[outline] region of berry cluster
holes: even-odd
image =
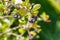
[[[12,32],[9,30],[9,32],[10,34],[9,35],[12,35],[12,34],[16,36],[17,35],[18,38],[17,40],[20,40],[21,39],[21,40],[33,40],[35,37],[36,39],[39,38],[39,36],[38,33],[40,33],[41,30],[41,26],[36,23],[38,23],[38,21],[44,20],[43,21],[45,21],[45,22],[51,22],[51,20],[49,20],[49,15],[46,15],[46,13],[44,12],[40,16],[40,17],[37,16],[38,14],[40,12],[37,10],[40,9],[41,6],[40,4],[34,4],[34,3],[31,3],[29,2],[30,0],[19,0],[19,1],[15,0],[14,1],[13,0],[4,0],[4,3],[1,3],[0,5],[2,5],[2,6],[0,6],[0,9],[1,11],[0,12],[1,12],[1,14],[4,14],[0,16],[2,16],[5,17],[4,20],[1,19],[1,21],[5,21],[4,23],[4,26],[6,26],[6,27],[3,27],[2,24],[0,23],[1,26],[4,28],[6,28],[6,31],[7,29],[10,29],[10,28],[12,24],[18,24],[18,26],[16,28],[11,28]],[[27,37],[24,36],[24,34],[27,32]],[[7,26],[5,25],[7,23],[8,26],[8,28],[6,28]],[[13,34],[14,32],[13,31],[16,31],[17,33]],[[19,21],[15,22],[16,19]],[[23,36],[20,38],[20,35]],[[7,19],[8,23],[6,22]],[[1,10],[2,7],[2,10]],[[4,3],[6,3],[4,4]],[[11,20],[9,21],[9,20]],[[2,1],[3,2],[3,1]],[[2,17],[1,17],[2,18]],[[3,23],[3,22],[2,22]],[[18,22],[18,23],[17,23]],[[8,33],[8,32],[7,33]]]

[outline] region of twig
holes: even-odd
[[[2,33],[0,33],[0,35],[2,35],[11,31],[11,30],[15,30],[19,28],[20,26],[21,25],[18,26],[11,29],[9,29],[6,31]]]
[[[12,17],[13,16],[0,16],[0,19]]]

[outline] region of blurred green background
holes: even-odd
[[[39,14],[40,14],[45,11],[49,16],[50,14],[50,19],[53,21],[49,23],[43,22],[44,21],[37,23],[42,26],[42,28],[41,26],[42,30],[40,34],[38,35],[40,35],[40,39],[38,40],[60,40],[60,10],[57,6],[58,4],[56,3],[59,2],[60,4],[60,1],[60,0],[51,0],[53,1],[49,0],[31,0],[31,2],[37,3],[41,4],[41,8],[38,10],[40,11]],[[59,7],[60,5],[59,3]],[[55,4],[54,5],[54,3],[55,3]],[[39,15],[38,14],[38,16],[39,16]]]

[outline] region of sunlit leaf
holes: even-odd
[[[45,21],[49,19],[49,15],[48,15],[44,12],[39,16]]]
[[[18,10],[18,12],[21,16],[25,16],[27,14],[27,10],[26,10],[23,8],[22,8]]]
[[[25,30],[23,28],[19,28],[19,33],[24,34]]]
[[[39,9],[40,9],[41,5],[40,4],[36,4],[32,7],[34,8],[30,11],[34,11],[33,12]]]
[[[35,33],[37,32],[32,31],[29,33],[32,34],[34,36],[38,35]]]
[[[2,4],[0,4],[0,11],[4,11],[4,5]]]
[[[25,0],[25,2],[29,2],[29,0]]]
[[[37,16],[39,12],[40,11],[35,10],[37,11],[32,12],[32,15]]]
[[[33,26],[34,28],[38,28],[39,30],[40,26],[36,24],[33,24]]]

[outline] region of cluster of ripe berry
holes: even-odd
[[[9,10],[7,10],[7,13],[4,11],[4,15],[6,15],[6,14],[11,15],[12,12],[12,13],[15,7],[16,9],[20,9],[20,7],[15,5],[15,4],[11,4],[11,2],[10,2],[10,4],[9,3],[7,5],[9,7]],[[34,23],[36,20],[37,17],[36,16],[32,16],[31,19],[29,20],[29,22]],[[17,13],[13,15],[14,18],[18,18],[18,19],[21,19],[23,17]],[[9,2],[9,0],[4,0],[5,2]],[[22,1],[25,1],[25,0],[22,0]],[[11,1],[11,0],[10,0]],[[9,5],[9,6],[8,5]],[[23,11],[23,10],[22,10]],[[21,13],[22,14],[22,13]]]
[[[37,23],[39,19],[39,21],[43,20],[43,21],[45,21],[45,22],[51,22],[51,20],[49,20],[49,15],[46,15],[46,13],[44,12],[39,17],[37,16],[39,12],[38,9],[40,9],[41,6],[40,4],[34,4],[34,3],[30,3],[29,0],[18,0],[18,1],[17,0],[15,0],[15,2],[14,3],[12,3],[12,0],[4,0],[5,3],[4,6],[5,8],[4,8],[4,13],[3,14],[4,14],[4,16],[7,16],[8,15],[8,16],[12,16],[13,17],[13,20],[15,18],[15,19],[18,19],[19,23],[18,25],[21,25],[21,27],[17,29],[18,29],[20,34],[24,34],[25,33],[25,30],[28,32],[29,31],[28,35],[29,34],[29,37],[32,39],[34,37],[37,36],[36,34],[39,33],[41,31],[41,28],[40,28],[41,26],[39,26]],[[30,31],[31,28],[33,28],[33,30],[32,31]],[[18,1],[20,1],[18,2]],[[9,19],[7,18],[7,19]]]

